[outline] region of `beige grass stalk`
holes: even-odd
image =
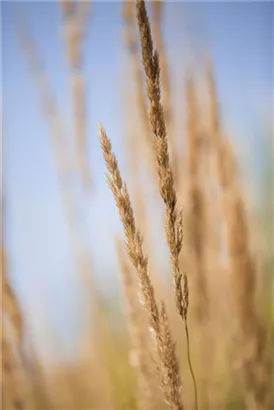
[[[39,96],[42,109],[49,126],[54,146],[54,151],[58,175],[60,180],[60,186],[63,205],[67,215],[69,224],[72,230],[76,219],[75,210],[73,203],[73,199],[68,188],[68,175],[70,172],[70,168],[66,149],[64,149],[65,145],[63,126],[54,98],[52,94],[44,64],[41,60],[36,46],[31,36],[26,22],[22,13],[17,13],[15,22],[21,46],[26,58],[35,81]]]
[[[60,2],[63,12],[66,16],[66,17],[70,17],[74,15],[75,11],[75,4],[73,0],[61,0]]]
[[[5,322],[2,323],[1,342],[1,351],[2,355],[1,366],[2,370],[1,385],[2,394],[1,401],[3,410],[28,410],[30,405],[27,395],[26,388],[22,375],[22,370],[20,365],[14,353],[14,349],[11,340],[8,335],[8,330]]]
[[[216,153],[217,169],[219,183],[224,190],[229,183],[230,179],[230,175],[228,173],[226,176],[224,165],[222,161],[223,159],[222,151],[221,132],[220,119],[218,103],[216,90],[215,81],[213,70],[212,63],[209,56],[206,57],[206,73],[208,82],[209,94],[209,102],[210,106],[209,108],[210,132],[212,140],[212,145]]]
[[[267,336],[265,326],[261,321],[256,310],[255,300],[256,280],[257,275],[255,262],[253,256],[250,251],[250,243],[246,212],[242,196],[236,178],[234,156],[231,158],[231,150],[224,148],[223,160],[232,179],[230,187],[230,191],[228,200],[229,204],[227,208],[228,236],[228,244],[230,252],[233,276],[232,290],[239,327],[239,339],[241,344],[245,342],[245,350],[241,350],[242,356],[241,358],[247,391],[247,396],[248,402],[251,408],[254,406],[261,410],[266,410],[274,405],[273,398],[270,397],[269,390],[271,388],[268,381],[271,376],[271,359],[267,346]],[[235,231],[237,234],[235,238]]]
[[[77,208],[77,203],[71,188],[71,181],[70,176],[72,167],[68,159],[68,154],[66,146],[64,127],[59,111],[52,92],[44,65],[39,55],[38,51],[29,31],[28,26],[23,14],[19,13],[16,16],[16,26],[23,50],[30,67],[30,70],[34,77],[43,112],[47,121],[54,146],[54,150],[62,200],[65,213],[66,214],[70,230],[72,244],[78,266],[81,273],[83,282],[87,285],[91,280],[90,276],[91,268],[91,261],[88,252],[84,247],[82,242],[81,223],[81,216]]]
[[[11,288],[6,276],[6,263],[4,250],[2,246],[1,253],[1,279],[2,299],[1,326],[1,365],[2,373],[1,382],[2,396],[1,400],[3,410],[10,410],[23,409],[28,410],[31,406],[30,398],[28,390],[28,385],[25,379],[24,369],[22,367],[22,349],[23,327],[23,321],[20,308],[14,293]]]
[[[170,255],[174,281],[176,304],[178,312],[184,322],[187,341],[187,352],[190,370],[193,380],[195,396],[195,407],[198,408],[198,402],[196,382],[190,358],[190,351],[189,334],[187,317],[189,298],[188,280],[186,274],[182,275],[179,266],[179,258],[182,246],[183,235],[182,218],[182,211],[177,209],[177,195],[175,190],[173,174],[170,163],[168,149],[168,143],[166,127],[161,99],[160,69],[158,52],[154,49],[150,26],[145,4],[144,0],[137,0],[136,6],[138,23],[141,43],[143,64],[146,76],[147,93],[149,101],[149,109],[148,113],[151,127],[154,138],[157,162],[157,167],[160,192],[165,205],[166,222],[165,225],[167,241]],[[183,277],[183,287],[181,282]]]
[[[70,73],[72,99],[73,105],[76,148],[76,163],[82,177],[84,185],[88,188],[90,188],[91,180],[88,162],[86,155],[86,119],[85,112],[86,108],[85,95],[86,90],[83,73],[83,65],[82,61],[84,36],[87,17],[89,14],[91,1],[81,2],[74,4],[73,0],[60,1],[64,17],[64,30]]]
[[[257,409],[266,410],[271,408],[268,379],[271,372],[268,368],[270,362],[266,350],[267,344],[265,329],[256,311],[255,300],[256,277],[257,275],[255,262],[250,250],[250,241],[248,229],[247,216],[242,195],[238,181],[235,156],[228,142],[221,138],[222,133],[219,116],[217,96],[214,76],[211,63],[207,61],[207,72],[210,96],[211,116],[211,130],[217,163],[218,179],[222,192],[222,209],[224,218],[226,222],[228,247],[229,255],[231,260],[232,282],[232,293],[235,312],[237,316],[239,333],[239,344],[237,351],[241,355],[243,375],[247,397],[247,404]],[[245,345],[244,351],[240,346]]]
[[[12,289],[7,279],[6,274],[6,268],[5,253],[2,247],[1,254],[1,272],[2,288],[2,292],[3,302],[2,300],[3,311],[8,317],[12,328],[12,332],[18,348],[20,349],[22,341],[23,335],[23,320],[20,308],[18,302]]]
[[[143,241],[140,233],[135,224],[135,220],[129,195],[127,188],[121,177],[117,160],[112,151],[111,144],[102,126],[99,125],[100,141],[104,157],[108,171],[107,178],[118,208],[124,231],[126,237],[125,246],[130,259],[137,272],[142,299],[149,316],[149,322],[151,330],[155,343],[160,364],[159,369],[159,373],[161,380],[161,386],[164,392],[165,398],[171,409],[176,410],[183,409],[183,404],[181,398],[181,382],[175,350],[174,344],[170,342],[171,338],[167,319],[161,310],[160,312],[155,298],[154,289],[150,279],[148,268],[148,260],[143,250]]]
[[[86,228],[80,212],[77,205],[77,199],[74,194],[71,176],[72,167],[69,162],[63,122],[61,117],[48,80],[47,73],[36,46],[29,31],[28,26],[23,15],[19,9],[16,18],[16,27],[23,50],[33,76],[44,115],[49,127],[50,135],[52,139],[57,170],[58,175],[61,198],[64,211],[67,218],[72,249],[76,267],[84,292],[87,292],[88,302],[90,305],[89,314],[96,320],[99,316],[94,313],[99,310],[99,300],[94,281],[92,279],[91,273],[93,269],[92,259],[83,236],[83,232]],[[93,325],[90,317],[87,322],[87,326],[85,334],[83,337],[83,350],[87,347],[89,352],[93,333],[91,329]]]
[[[223,399],[218,383],[220,376],[218,372],[222,367],[218,358],[221,343],[216,333],[220,328],[217,323],[219,318],[216,309],[220,296],[215,296],[216,292],[220,295],[220,286],[224,286],[218,280],[225,275],[220,275],[221,269],[218,263],[220,252],[216,246],[217,239],[215,230],[215,226],[220,226],[215,219],[218,214],[217,200],[212,202],[211,188],[213,179],[210,170],[210,151],[209,136],[203,125],[203,105],[201,105],[201,91],[199,87],[197,71],[194,72],[194,67],[190,65],[186,82],[186,96],[187,140],[188,147],[187,168],[188,200],[189,213],[187,220],[187,237],[185,243],[189,248],[185,253],[191,260],[190,269],[193,273],[195,306],[196,319],[198,319],[198,338],[200,368],[199,377],[201,382],[200,389],[200,400],[205,408],[218,408]],[[211,315],[211,306],[214,313],[214,321]],[[217,308],[222,321],[223,316]],[[211,371],[207,372],[210,366]]]
[[[124,244],[120,238],[116,238],[116,249],[123,280],[125,300],[126,300],[126,312],[128,316],[129,331],[131,339],[131,343],[134,355],[137,359],[136,367],[137,371],[138,397],[139,409],[157,409],[156,402],[157,394],[154,390],[152,362],[149,353],[149,347],[147,341],[147,332],[145,328],[145,322],[140,304],[137,297],[138,293],[137,284],[133,275],[132,269],[127,260],[124,250]]]
[[[52,404],[49,398],[47,387],[47,383],[45,371],[44,366],[43,366],[36,347],[34,344],[33,340],[29,337],[28,340],[29,341],[28,346],[30,351],[31,357],[27,364],[28,364],[27,369],[26,368],[28,378],[32,387],[32,394],[36,405],[39,409],[44,410],[48,410],[52,405]],[[27,335],[30,336],[29,331]]]
[[[208,310],[208,296],[206,278],[205,244],[206,238],[206,228],[205,199],[201,188],[199,174],[201,159],[201,137],[199,127],[198,118],[199,118],[197,97],[193,78],[189,77],[186,84],[187,110],[187,125],[188,147],[188,160],[189,182],[190,223],[189,230],[191,237],[191,247],[193,251],[193,257],[195,265],[194,269],[196,276],[197,300],[197,313],[199,319],[206,319]]]

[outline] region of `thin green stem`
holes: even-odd
[[[187,354],[189,367],[193,382],[194,389],[195,405],[195,410],[198,410],[198,398],[197,385],[191,360],[190,347],[190,343],[188,327],[187,319],[185,318],[184,317],[185,331],[187,343]]]

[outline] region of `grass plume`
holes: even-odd
[[[198,399],[196,382],[190,358],[190,348],[187,318],[189,299],[189,293],[187,275],[180,273],[179,258],[182,247],[183,235],[182,209],[177,210],[177,195],[175,189],[174,179],[169,158],[167,132],[161,99],[160,66],[158,53],[154,48],[150,25],[144,0],[138,0],[136,4],[137,17],[142,51],[142,57],[146,78],[147,94],[149,101],[149,108],[148,112],[152,133],[154,138],[156,154],[158,177],[160,192],[165,205],[165,209],[166,221],[165,225],[166,235],[171,260],[174,282],[176,304],[178,312],[184,321],[187,340],[187,350],[190,369],[193,380],[195,396],[195,407],[198,408]]]
[[[112,191],[121,219],[126,239],[125,246],[130,259],[138,274],[138,279],[142,297],[149,316],[149,322],[155,342],[160,364],[159,367],[159,373],[161,381],[161,385],[164,392],[166,401],[172,410],[183,410],[183,405],[181,398],[181,382],[175,350],[174,342],[170,343],[171,337],[167,317],[163,308],[159,311],[154,293],[154,289],[150,279],[148,268],[148,259],[143,250],[143,241],[140,233],[136,226],[132,206],[127,188],[121,177],[116,157],[113,153],[110,141],[101,125],[100,124],[99,129],[101,146],[108,172],[107,177],[108,183]]]

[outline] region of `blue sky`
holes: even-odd
[[[73,296],[74,280],[68,231],[58,189],[58,182],[50,136],[40,108],[38,96],[14,28],[13,13],[16,7],[15,2],[1,2],[2,28],[2,87],[3,109],[3,169],[5,188],[6,222],[5,234],[12,278],[23,303],[32,297],[35,288],[38,293],[38,303],[45,299],[51,305],[57,303],[61,311],[72,317],[79,303]],[[213,57],[223,116],[227,127],[239,143],[240,151],[246,154],[245,163],[257,168],[261,165],[260,148],[264,131],[264,122],[269,121],[273,112],[273,2],[205,2],[201,3],[167,2],[164,35],[173,67],[177,67],[177,73],[189,57],[191,46],[193,55],[199,59],[205,49],[210,49]],[[93,194],[84,201],[88,230],[88,239],[102,283],[113,274],[114,249],[112,243],[112,233],[120,230],[119,219],[104,177],[104,166],[97,138],[97,124],[102,121],[123,164],[122,150],[119,138],[123,131],[121,125],[123,117],[123,89],[120,84],[124,73],[125,53],[123,34],[122,6],[120,2],[94,2],[92,8],[85,44],[85,72],[88,88],[88,136],[89,154],[95,186]],[[70,105],[66,58],[63,45],[61,16],[58,2],[19,2],[47,69],[48,75],[69,134]],[[54,319],[58,327],[63,316],[59,315]],[[65,290],[61,291],[64,280],[67,284]]]

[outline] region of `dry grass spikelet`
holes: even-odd
[[[170,253],[174,278],[176,295],[176,304],[179,314],[185,319],[187,315],[188,299],[188,293],[183,294],[181,284],[182,275],[179,269],[179,256],[182,246],[182,211],[177,209],[177,196],[175,191],[174,180],[169,158],[167,134],[163,110],[161,102],[160,71],[158,52],[154,50],[151,33],[150,25],[144,1],[137,1],[137,2],[137,16],[142,49],[142,56],[146,77],[147,93],[149,101],[149,118],[153,135],[155,139],[155,143],[158,177],[161,195],[166,207],[166,233],[168,245]],[[184,289],[186,286],[186,275],[184,275]]]
[[[165,224],[166,236],[171,260],[174,282],[176,304],[178,312],[184,322],[187,341],[187,353],[189,366],[193,381],[195,397],[195,407],[198,408],[198,402],[197,387],[190,357],[190,347],[187,317],[189,298],[188,280],[186,274],[182,275],[180,271],[180,263],[179,258],[182,247],[183,236],[182,215],[182,210],[177,208],[177,195],[175,189],[174,179],[169,157],[167,132],[163,108],[161,101],[161,92],[159,55],[154,48],[151,32],[150,24],[144,0],[137,0],[136,5],[136,10],[142,53],[142,58],[146,79],[146,87],[149,104],[148,114],[152,132],[154,136],[158,176],[160,192],[165,205],[165,213],[166,219]],[[181,282],[183,276],[183,287]]]
[[[162,311],[160,312],[155,298],[154,289],[150,279],[148,268],[148,260],[143,250],[143,241],[140,233],[136,226],[134,216],[128,191],[126,186],[121,177],[116,157],[112,152],[111,143],[106,134],[101,124],[99,128],[101,146],[108,171],[107,178],[118,208],[124,231],[126,237],[125,246],[130,259],[137,272],[139,284],[144,303],[148,313],[150,326],[153,338],[160,363],[159,369],[161,382],[166,401],[172,410],[183,410],[183,404],[180,396],[181,386],[181,381],[179,371],[174,375],[174,360],[176,360],[174,345],[170,343],[171,338],[168,321],[166,315],[164,327],[161,320]],[[174,354],[170,355],[170,350],[166,349],[168,344]],[[166,330],[162,332],[162,326]],[[164,373],[162,369],[168,369]],[[179,370],[178,363],[176,369]]]
[[[154,295],[154,291],[148,272],[148,261],[147,257],[144,253],[142,248],[143,240],[141,234],[136,228],[135,221],[128,191],[126,186],[123,182],[120,173],[117,160],[111,150],[111,143],[106,134],[101,124],[99,127],[101,145],[106,165],[108,170],[107,179],[115,199],[116,203],[124,229],[126,238],[126,242],[125,243],[128,255],[137,271],[139,277],[139,281],[147,310],[150,312],[150,324],[154,331],[158,331],[159,323],[159,314]]]
[[[181,408],[181,386],[180,371],[178,363],[176,356],[175,348],[175,344],[172,339],[167,314],[164,303],[162,301],[160,308],[160,337],[161,343],[159,343],[160,349],[161,363],[160,361],[161,369],[160,375],[161,373],[163,375],[161,379],[162,389],[166,391],[166,395],[168,399],[168,404],[170,404],[171,408],[177,409]]]
[[[163,14],[163,1],[152,1],[151,4],[152,9],[153,27],[154,36],[157,49],[160,55],[160,60],[162,77],[163,95],[163,102],[165,117],[168,127],[172,122],[172,116],[171,95],[171,90],[169,78],[168,66],[167,57],[165,51],[161,26]],[[170,142],[172,146],[174,142],[172,132],[170,136]]]

